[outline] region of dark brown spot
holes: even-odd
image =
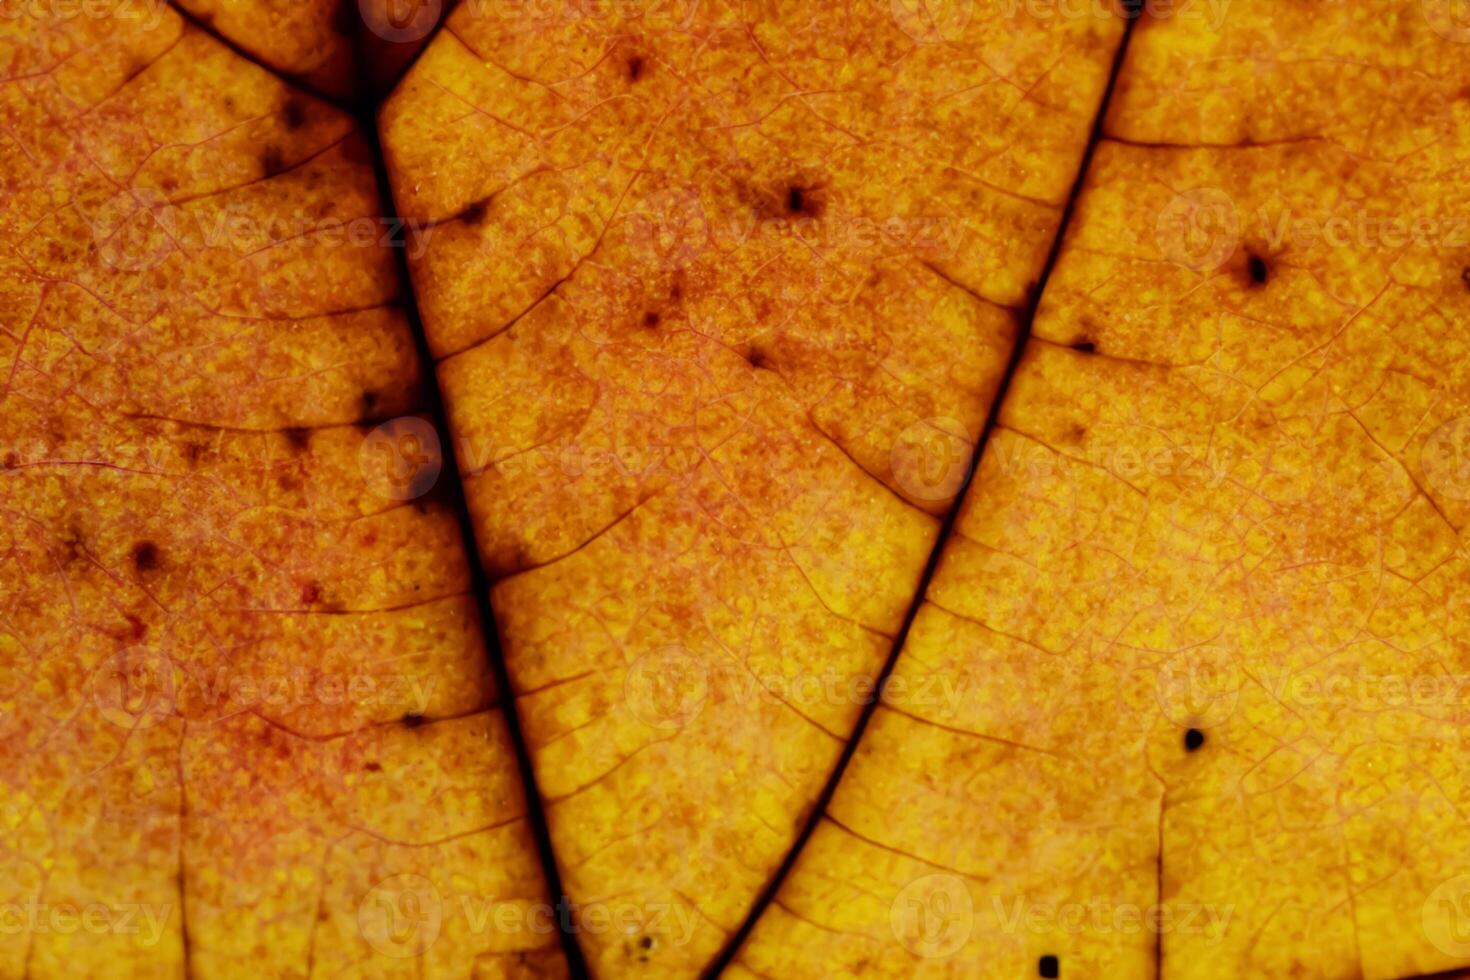
[[[284,433],[289,445],[295,450],[300,451],[307,449],[310,443],[311,433],[309,429],[302,427],[292,427],[285,429]]]
[[[683,287],[681,282],[675,281],[672,285],[669,293],[670,299],[676,302],[683,298]],[[1470,269],[1467,269],[1467,273],[1470,273]]]
[[[1257,285],[1265,285],[1268,279],[1268,268],[1264,258],[1253,254],[1249,256],[1247,267],[1251,282]]]
[[[77,525],[71,524],[61,539],[64,551],[64,559],[67,564],[77,561],[86,553],[85,540],[83,533]]]
[[[18,463],[18,456],[16,452],[12,451],[6,453],[4,460],[4,468],[9,469],[15,469]]]
[[[751,346],[744,356],[753,369],[768,369],[770,361],[769,356],[765,350],[755,346]]]
[[[300,101],[294,98],[289,98],[282,108],[282,119],[287,129],[293,131],[300,129],[305,124],[305,110]]]
[[[148,571],[156,569],[159,564],[159,555],[157,547],[153,542],[144,540],[136,543],[132,549],[132,560],[135,567],[141,571]]]
[[[183,456],[190,466],[197,465],[206,450],[204,444],[193,442],[184,443],[183,452]]]
[[[788,216],[798,218],[819,218],[825,210],[825,195],[822,187],[812,182],[803,182],[793,181],[787,184],[781,198],[785,212]]]
[[[1071,349],[1082,353],[1091,354],[1096,351],[1096,347],[1095,342],[1089,339],[1084,338],[1074,341],[1069,345]]]
[[[145,638],[148,628],[146,624],[138,617],[129,613],[124,613],[124,617],[129,624],[130,628],[128,636],[134,642],[140,641]]]
[[[423,713],[413,712],[409,712],[404,714],[401,720],[404,726],[410,728],[417,728],[421,726],[426,722]]]
[[[473,202],[464,208],[459,217],[461,221],[468,225],[475,226],[482,223],[488,211],[489,201],[487,199]]]
[[[657,327],[661,320],[660,314],[655,311],[649,311],[644,314],[642,322],[645,327],[652,328]]]
[[[311,605],[317,603],[321,597],[321,585],[315,581],[311,581],[302,587],[300,598],[302,603],[306,605]]]
[[[260,168],[262,173],[265,177],[272,177],[282,172],[286,169],[285,161],[279,148],[272,146],[267,146],[262,152],[259,159]]]
[[[1467,266],[1462,269],[1460,277],[1467,289],[1470,289],[1470,266]]]
[[[629,59],[627,66],[628,76],[630,80],[635,82],[639,80],[643,74],[645,65],[644,59],[640,56],[635,55]]]
[[[379,396],[376,391],[370,389],[362,391],[359,401],[359,413],[362,418],[371,418],[379,402]]]
[[[374,761],[370,761],[364,764],[364,770],[371,772],[378,772],[382,771],[382,765]]]

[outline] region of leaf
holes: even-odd
[[[670,4],[624,20],[616,10],[506,22],[496,9],[457,8],[379,117],[397,203],[409,220],[433,230],[411,270],[465,478],[467,496],[561,874],[572,901],[629,909],[644,939],[585,929],[577,938],[595,974],[693,974],[719,954],[789,850],[833,769],[901,626],[1009,354],[1019,311],[1040,271],[1100,97],[1122,22],[1101,18],[1055,27],[1023,16],[976,16],[945,44],[916,43],[913,24],[878,6],[848,9]]]
[[[484,930],[484,909],[547,902],[513,751],[498,707],[456,510],[441,499],[401,493],[401,440],[374,428],[374,418],[423,427],[421,371],[385,231],[367,145],[350,118],[249,64],[171,12],[150,21],[77,17],[11,22],[0,96],[5,182],[3,282],[0,569],[0,805],[0,895],[8,914],[3,975],[295,975],[368,969],[374,972],[554,971],[561,961],[554,932]]]
[[[1410,976],[1463,966],[1470,952],[1456,928],[1468,881],[1458,756],[1464,743],[1466,485],[1460,463],[1467,407],[1464,325],[1470,317],[1464,214],[1466,37],[1443,37],[1413,4],[1233,4],[1225,21],[1144,18],[1136,25],[1099,144],[1024,355],[891,682],[826,813],[730,971],[788,975],[944,973],[1085,976]],[[946,684],[954,700],[924,700],[924,684]]]
[[[189,0],[127,16],[118,8],[34,3],[0,22],[3,185],[0,590],[0,922],[26,921],[0,961],[4,975],[584,975],[1406,976],[1464,966],[1468,870],[1460,774],[1465,638],[1470,245],[1464,182],[1469,32],[1449,0],[1315,4],[768,3],[520,4],[411,2]]]

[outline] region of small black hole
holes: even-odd
[[[1059,977],[1059,959],[1054,955],[1047,954],[1040,957],[1038,964],[1038,972],[1040,977],[1052,980]]]
[[[1205,743],[1205,737],[1204,733],[1197,729],[1191,728],[1185,733],[1184,740],[1185,747],[1188,751],[1192,752],[1200,748]]]

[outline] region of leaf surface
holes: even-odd
[[[1430,5],[1237,3],[1217,28],[1201,20],[1142,18],[1132,36],[1105,128],[1030,339],[942,560],[892,677],[900,688],[946,677],[962,695],[950,705],[880,705],[823,819],[730,974],[1036,976],[1050,956],[1063,976],[1412,976],[1463,966],[1470,951],[1456,930],[1468,878],[1462,769],[1466,640],[1465,482],[1467,273],[1467,38],[1446,36]]]
[[[1056,26],[988,7],[942,38],[934,24],[876,6],[829,8],[775,4],[671,4],[626,21],[616,4],[585,16],[546,8],[519,18],[468,3],[456,10],[380,115],[398,207],[434,232],[411,270],[465,480],[466,494],[560,869],[573,903],[629,908],[638,924],[626,932],[583,930],[577,939],[598,975],[685,975],[706,967],[736,930],[788,851],[834,766],[900,628],[1012,347],[1017,319],[1049,247],[1106,79],[1122,22],[1095,18]]]
[[[690,976],[1412,976],[1470,963],[1463,766],[1470,446],[1470,192],[1470,33],[1450,0],[1150,5],[1131,22],[1106,6],[992,2],[459,4],[391,0],[182,0],[141,17],[74,15],[37,3],[0,22],[0,555],[0,916],[32,916],[0,956],[7,975]],[[56,909],[103,916],[102,927],[61,928]]]
[[[505,722],[498,710],[456,511],[438,499],[395,492],[392,452],[368,420],[418,421],[423,379],[383,224],[368,147],[351,119],[250,64],[170,11],[152,23],[83,17],[8,21],[0,100],[7,247],[0,254],[0,457],[0,806],[0,895],[8,914],[0,971],[7,976],[260,976],[556,973],[562,963],[554,932],[476,930],[470,917],[492,903],[529,906],[547,899]]]

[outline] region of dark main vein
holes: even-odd
[[[728,967],[779,890],[826,811],[868,725],[882,699],[881,694],[894,669],[953,530],[978,465],[998,423],[1000,411],[1029,342],[1040,301],[1057,262],[1096,149],[1103,136],[1103,125],[1141,6],[1136,0],[1124,0],[1124,9],[1129,12],[1094,119],[1092,127],[1044,264],[1021,317],[1012,351],[994,395],[964,479],[944,519],[912,601],[878,676],[876,688],[879,695],[865,703],[853,730],[815,804],[810,816],[778,869],[754,903],[744,922],[704,973],[705,978],[715,978]]]
[[[457,515],[488,659],[496,683],[499,705],[505,718],[525,794],[527,814],[549,892],[555,904],[562,948],[572,978],[589,977],[586,962],[571,925],[571,907],[556,863],[541,796],[519,718],[489,596],[490,582],[480,558],[460,478],[462,471],[450,445],[447,460],[451,465],[434,491]],[[361,32],[367,27],[361,24],[351,40],[359,99],[349,104],[320,91],[303,79],[283,73],[182,6],[177,0],[169,0],[169,6],[194,28],[204,32],[242,58],[291,85],[352,115],[368,146],[379,192],[382,217],[398,228],[404,227],[393,197],[376,122],[376,105]],[[448,433],[447,417],[409,274],[405,247],[396,247],[395,267],[401,286],[401,306],[407,317],[425,377],[422,411],[431,417],[437,431]],[[193,977],[187,924],[184,920],[184,980]],[[181,862],[179,884],[182,916],[185,873]],[[419,53],[427,46],[432,37],[425,39]]]
[[[434,493],[455,510],[462,533],[462,541],[490,667],[495,679],[499,704],[505,719],[525,795],[527,816],[550,895],[554,903],[562,948],[572,978],[589,977],[586,961],[572,927],[570,901],[562,883],[551,841],[547,820],[525,736],[518,715],[513,690],[490,599],[490,582],[479,553],[461,479],[462,469],[451,439],[445,439],[447,465]],[[396,269],[401,285],[401,304],[410,325],[424,377],[423,411],[431,416],[437,432],[449,434],[443,400],[409,272],[405,247],[394,248]],[[359,91],[364,93],[356,114],[370,152],[381,201],[382,216],[400,228],[404,227],[395,202],[375,118],[376,105],[370,95],[371,89],[360,32],[353,43]]]

